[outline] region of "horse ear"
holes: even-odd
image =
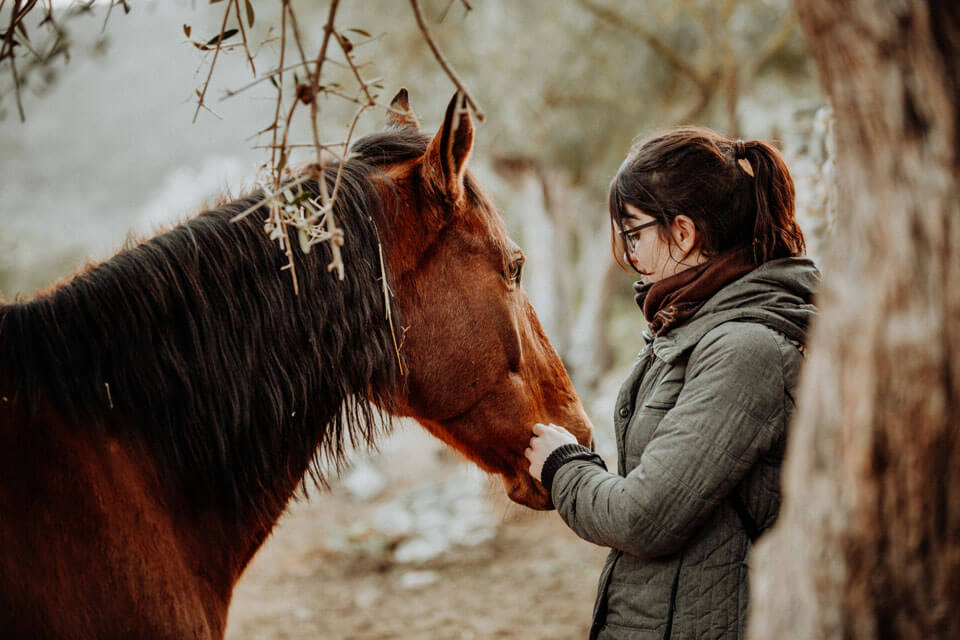
[[[411,128],[419,130],[419,122],[416,116],[410,107],[408,99],[408,93],[406,88],[401,88],[391,102],[386,125],[399,128]]]
[[[447,108],[443,124],[429,144],[424,159],[423,166],[428,178],[432,179],[444,192],[456,200],[463,196],[466,164],[473,145],[474,131],[471,117],[463,93],[458,91],[453,97]]]

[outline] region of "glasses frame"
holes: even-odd
[[[655,220],[625,229],[618,230],[618,234],[626,241],[628,247],[631,252],[635,249],[636,245],[635,241],[633,240],[633,236],[637,235],[645,229],[660,224],[659,220]]]

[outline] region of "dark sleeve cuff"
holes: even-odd
[[[572,460],[578,459],[589,460],[599,464],[606,471],[606,465],[601,457],[587,448],[579,444],[565,444],[552,451],[545,462],[541,474],[541,482],[548,493],[552,493],[552,485],[556,472],[566,463]]]

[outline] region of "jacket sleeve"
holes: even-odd
[[[552,497],[561,517],[581,538],[638,556],[653,557],[678,552],[763,453],[769,450],[783,431],[785,390],[782,356],[775,335],[768,328],[752,323],[725,323],[705,335],[689,355],[684,383],[674,407],[664,415],[635,468],[625,477],[607,472],[591,461],[574,458],[560,467],[553,478]]]

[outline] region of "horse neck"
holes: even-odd
[[[0,331],[0,361],[12,380],[17,401],[35,408],[46,400],[76,424],[101,424],[107,434],[143,454],[170,508],[223,539],[227,562],[244,564],[274,524],[317,453],[338,468],[344,458],[345,442],[372,441],[378,424],[369,400],[387,404],[396,378],[394,352],[385,313],[372,222],[353,217],[344,224],[347,234],[343,253],[347,276],[341,283],[326,270],[330,252],[315,249],[309,256],[294,252],[301,292],[294,294],[288,274],[281,270],[286,258],[262,233],[263,218],[257,214],[238,224],[229,224],[230,216],[252,204],[252,198],[209,213],[119,255],[45,297],[6,308]]]

